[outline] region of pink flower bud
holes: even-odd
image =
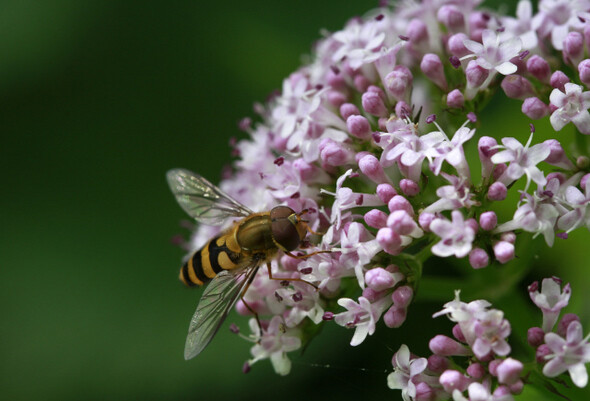
[[[498,366],[502,363],[502,360],[498,359],[495,359],[491,361],[488,366],[488,370],[492,376],[498,377],[497,376],[497,370]]]
[[[455,56],[460,58],[470,53],[468,49],[464,45],[464,41],[468,38],[466,34],[462,33],[457,33],[448,38],[447,46],[450,53]]]
[[[394,231],[390,227],[386,227],[379,229],[376,237],[377,241],[386,253],[393,255],[397,255],[401,252],[402,248],[402,241],[400,236]]]
[[[503,183],[499,182],[495,182],[489,187],[487,196],[489,200],[496,201],[500,201],[505,199],[507,194],[507,188]]]
[[[427,368],[431,371],[435,373],[441,373],[445,371],[450,366],[450,362],[448,358],[442,356],[436,355],[431,355],[428,359],[428,363]]]
[[[405,210],[410,216],[414,216],[414,211],[412,206],[408,200],[404,197],[400,195],[394,195],[388,203],[388,208],[391,213],[397,210]]]
[[[482,229],[486,231],[490,231],[494,229],[496,227],[497,223],[497,215],[492,211],[481,213],[479,222]]]
[[[415,401],[431,401],[436,399],[437,392],[425,382],[420,382],[415,385],[416,390],[416,394],[414,398]]]
[[[513,232],[504,232],[506,233],[502,233],[500,237],[500,240],[508,242],[514,244],[516,240],[516,234]]]
[[[464,97],[462,93],[462,92],[457,89],[453,90],[447,94],[447,106],[450,108],[462,108],[464,105]]]
[[[331,139],[326,139],[321,142],[319,147],[320,151],[320,157],[325,164],[332,166],[340,166],[352,163],[354,160],[354,153],[350,149],[346,147],[342,144],[335,141]]]
[[[579,156],[576,160],[576,166],[581,169],[583,169],[587,168],[590,164],[590,158],[586,156],[582,155],[583,156]]]
[[[438,21],[445,25],[449,32],[456,32],[463,29],[465,21],[464,20],[463,13],[457,6],[451,5],[444,5],[437,11],[437,17]]]
[[[495,138],[487,136],[482,136],[478,142],[478,150],[479,156],[482,166],[482,178],[488,178],[492,172],[494,168],[494,164],[491,160],[491,157],[499,150],[495,148],[498,144]]]
[[[542,102],[539,98],[535,97],[529,97],[524,100],[522,105],[521,110],[526,116],[534,120],[542,118],[550,114],[550,110],[549,106]]]
[[[520,99],[524,99],[533,95],[534,91],[530,82],[525,78],[521,76],[516,74],[511,75],[507,76],[501,81],[501,86],[507,96],[511,98]]]
[[[406,308],[410,303],[413,297],[413,291],[411,287],[407,286],[403,286],[396,288],[392,295],[392,299],[395,305],[400,308]]]
[[[567,329],[570,323],[574,322],[575,321],[580,322],[580,317],[576,314],[570,313],[566,313],[559,322],[558,325],[557,332],[561,337],[566,338],[567,333]]]
[[[472,59],[468,64],[465,72],[467,80],[469,86],[475,88],[481,86],[485,81],[489,74],[489,71],[480,66]]]
[[[329,86],[334,89],[338,90],[339,89],[344,89],[346,86],[346,82],[344,78],[344,74],[341,73],[339,69],[335,68],[332,68],[328,70],[326,77]]]
[[[516,382],[520,379],[520,375],[523,369],[523,363],[515,359],[509,357],[500,363],[497,369],[497,375],[499,382],[510,385]]]
[[[372,180],[377,183],[387,183],[389,180],[385,173],[381,164],[377,158],[371,154],[367,154],[360,159],[358,164],[361,171],[365,175]]]
[[[345,103],[341,105],[339,110],[341,115],[344,120],[346,120],[352,115],[360,115],[360,111],[358,109],[356,105],[349,103]]]
[[[469,254],[469,263],[474,269],[478,269],[486,267],[489,263],[489,257],[486,251],[481,248],[474,248]]]
[[[470,380],[458,371],[454,370],[447,370],[440,375],[439,381],[442,386],[447,393],[452,394],[455,389],[459,390],[461,392],[465,391],[470,383]]]
[[[407,29],[406,34],[409,38],[411,43],[416,44],[428,39],[428,31],[426,25],[422,20],[418,19],[412,19],[409,23]]]
[[[447,88],[447,83],[442,63],[440,59],[435,53],[429,53],[424,55],[420,64],[420,67],[423,73],[438,86],[445,91]]]
[[[362,105],[365,111],[370,114],[381,117],[384,117],[388,115],[387,109],[382,99],[378,93],[372,91],[368,91],[362,94]]]
[[[397,65],[390,73],[385,76],[384,83],[385,88],[398,100],[404,100],[409,93],[412,86],[413,76],[411,72],[407,67],[401,65]]]
[[[532,327],[528,329],[527,334],[527,340],[530,346],[535,348],[543,344],[544,340],[544,336],[545,334],[543,330],[539,327]]]
[[[382,294],[372,288],[368,287],[366,287],[362,292],[362,296],[367,299],[370,303],[375,303],[378,299],[382,298]]]
[[[500,385],[494,390],[493,395],[494,399],[508,399],[513,398],[511,390],[507,386],[503,385]]]
[[[590,179],[590,173],[585,175],[581,178],[580,184],[580,188],[586,191],[586,186],[587,184]]]
[[[541,57],[537,55],[532,55],[527,61],[526,65],[527,69],[533,76],[539,80],[544,83],[548,83],[551,75],[551,70],[549,65],[547,61]]]
[[[388,217],[386,213],[378,209],[373,209],[364,214],[364,220],[368,226],[375,228],[381,228],[386,226]]]
[[[347,118],[346,123],[349,133],[356,137],[363,139],[367,139],[371,137],[371,129],[370,125],[368,121],[364,116],[358,115],[352,115]]]
[[[500,164],[495,165],[492,175],[493,180],[497,180],[503,175],[507,168],[507,165],[502,163]]]
[[[388,203],[397,193],[395,189],[389,184],[387,183],[382,183],[384,184],[379,184],[376,189],[376,193],[380,200],[384,202],[384,203]]]
[[[524,384],[522,380],[517,380],[517,381],[509,385],[509,393],[513,395],[517,395],[523,392]],[[494,393],[495,394],[497,390],[499,389],[505,386],[499,386],[498,388]]]
[[[537,348],[535,358],[538,363],[544,364],[548,361],[545,357],[553,353],[553,352],[549,347],[547,344],[542,344]]]
[[[402,179],[399,184],[401,189],[404,194],[404,195],[412,197],[413,196],[417,195],[420,191],[420,189],[417,183],[409,179]]]
[[[483,378],[487,372],[483,365],[479,363],[472,363],[467,367],[466,372],[471,378],[478,380]]]
[[[382,291],[393,287],[396,283],[391,273],[381,267],[377,267],[368,270],[365,274],[365,279],[366,285],[376,291]]]
[[[406,320],[407,312],[405,308],[399,308],[392,306],[383,316],[383,320],[386,326],[390,328],[397,328],[401,326]]]
[[[429,341],[429,347],[432,352],[437,355],[444,356],[452,356],[456,355],[461,356],[470,355],[470,350],[465,346],[447,336],[443,335],[437,335]]]
[[[579,76],[581,81],[587,88],[590,87],[590,59],[585,59],[578,64],[578,68]]]
[[[555,139],[550,139],[543,142],[550,148],[550,153],[548,157],[544,161],[554,166],[559,167],[566,169],[573,169],[574,167],[573,163],[569,160],[566,154],[559,141]]]
[[[353,79],[354,85],[357,91],[362,93],[366,91],[371,84],[371,83],[368,78],[361,74],[357,74]]]
[[[515,254],[515,249],[513,244],[508,242],[502,241],[498,241],[493,247],[495,257],[500,263],[504,264],[514,258]]]
[[[437,217],[432,213],[424,212],[419,215],[418,221],[420,225],[423,229],[425,231],[430,231],[429,227],[431,222]]]
[[[470,218],[465,221],[465,224],[472,229],[474,233],[477,233],[479,229],[479,226],[477,222],[474,218]]]
[[[337,108],[338,108],[348,100],[347,96],[341,92],[334,90],[329,90],[327,94],[328,102],[333,106]]]
[[[417,224],[409,214],[406,210],[394,210],[390,215],[387,220],[387,226],[391,228],[396,232],[401,235],[411,235],[416,232],[417,228],[419,230]]]
[[[554,88],[558,89],[563,92],[565,93],[565,83],[571,82],[570,81],[570,79],[563,72],[558,70],[554,72],[551,76],[550,81],[550,85]]]
[[[565,62],[571,65],[575,66],[582,60],[584,53],[584,41],[583,37],[581,33],[576,31],[570,31],[567,35],[564,41],[563,48],[563,58]]]

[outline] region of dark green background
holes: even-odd
[[[252,102],[261,101],[301,64],[301,55],[307,53],[322,28],[338,31],[349,17],[360,14],[376,5],[377,1],[225,1],[210,5],[195,1],[101,1],[57,0],[49,2],[5,0],[0,4],[0,127],[1,131],[0,278],[0,399],[82,400],[89,399],[288,399],[353,396],[397,398],[385,385],[392,353],[415,332],[434,333],[428,315],[440,308],[440,301],[416,306],[404,330],[394,331],[380,327],[377,334],[355,350],[348,346],[352,332],[330,325],[302,356],[293,353],[293,373],[284,379],[273,374],[269,362],[257,363],[248,375],[241,374],[241,365],[248,357],[249,346],[224,329],[204,353],[188,363],[182,357],[185,333],[200,293],[183,289],[176,278],[182,253],[168,241],[182,230],[177,223],[185,217],[169,192],[163,176],[170,167],[186,167],[218,181],[222,167],[230,161],[228,140],[240,134],[235,125],[240,118],[253,115]],[[580,310],[582,290],[590,288],[581,258],[562,275],[578,280],[573,290]],[[563,265],[562,254],[575,252],[589,237],[583,232],[566,244],[560,242],[542,258],[556,257]],[[411,349],[426,355],[427,336]],[[451,326],[442,319],[437,319],[443,333]],[[245,321],[230,315],[230,321]]]

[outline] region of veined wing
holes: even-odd
[[[253,279],[260,265],[259,262],[254,260],[250,265],[245,267],[236,273],[226,270],[219,273],[207,286],[200,300],[196,310],[191,320],[185,346],[184,356],[186,360],[190,359],[196,356],[206,347],[217,332],[230,311],[244,290]]]
[[[223,191],[201,176],[184,169],[174,169],[168,171],[167,176],[168,183],[179,204],[188,214],[199,222],[208,225],[218,226],[223,224],[230,217],[245,217],[253,213],[250,209],[235,200]]]

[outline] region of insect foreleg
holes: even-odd
[[[284,278],[274,277],[272,276],[271,267],[270,263],[267,263],[267,267],[269,276],[269,278],[273,280],[286,281],[296,281],[305,283],[312,286],[313,287],[317,290],[319,289],[318,286],[310,282],[300,278]],[[289,254],[288,251],[287,254]]]

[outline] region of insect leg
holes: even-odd
[[[269,278],[273,280],[286,281],[297,281],[305,283],[312,286],[313,287],[317,290],[319,289],[318,286],[310,282],[300,278],[286,278],[274,277],[272,276],[271,267],[270,263],[267,263],[267,267],[269,276]]]
[[[257,313],[247,302],[244,297],[256,274],[252,274],[250,278],[249,277],[248,282],[245,286],[240,295],[240,298],[246,307],[254,316],[260,330],[261,335],[262,335],[263,329],[259,317]]]

